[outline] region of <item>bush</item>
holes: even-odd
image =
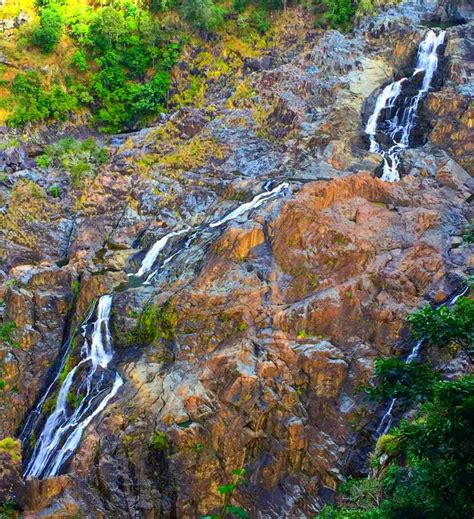
[[[108,158],[107,150],[98,146],[95,139],[91,138],[80,141],[71,137],[67,137],[60,140],[56,143],[45,148],[45,154],[37,159],[43,166],[47,164],[47,167],[62,167],[69,173],[72,186],[79,186],[85,177],[92,177],[99,166],[105,163]]]
[[[317,21],[318,25],[324,26],[345,31],[350,30],[352,25],[352,19],[355,13],[354,3],[350,0],[318,0],[316,9],[320,12]]]
[[[442,306],[435,309],[429,305],[410,315],[408,319],[414,338],[418,340],[424,338],[429,345],[441,348],[445,348],[454,343],[461,347],[471,359],[473,355],[474,337],[474,300],[464,297],[459,299],[454,307]]]
[[[16,105],[12,114],[7,121],[11,126],[21,126],[31,122],[39,122],[47,119],[53,117],[59,120],[65,120],[69,113],[77,109],[79,105],[79,101],[73,94],[69,93],[60,86],[55,84],[48,93],[43,89],[39,75],[33,71],[27,71],[29,72],[16,74],[11,84],[11,89]]]
[[[17,345],[14,339],[14,333],[17,328],[16,324],[13,322],[6,322],[0,326],[0,341],[5,343],[11,346],[17,346]]]
[[[223,14],[222,10],[215,6],[212,0],[183,0],[181,6],[184,18],[195,27],[211,31],[219,27],[223,22]]]
[[[153,435],[150,442],[150,448],[154,450],[159,452],[166,451],[169,447],[168,441],[165,433],[161,431],[153,434]]]
[[[86,72],[89,68],[87,61],[87,58],[84,52],[80,50],[77,50],[71,59],[71,65],[79,71],[82,72]]]
[[[375,362],[375,373],[377,380],[375,387],[366,389],[366,392],[371,400],[378,402],[383,402],[395,398],[406,404],[416,401],[425,401],[432,393],[434,383],[440,379],[440,375],[427,366],[412,362],[406,363],[400,359],[377,359]]]
[[[59,42],[63,31],[63,25],[64,25],[62,17],[54,5],[50,5],[40,9],[40,26],[34,30],[31,35],[31,44],[40,48],[42,52],[47,53],[52,52]]]

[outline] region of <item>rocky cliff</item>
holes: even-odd
[[[267,55],[247,60],[236,90],[216,80],[199,109],[182,109],[151,128],[108,140],[109,161],[82,186],[73,186],[62,167],[46,170],[35,166],[34,158],[50,137],[40,131],[23,144],[0,151],[1,166],[6,173],[0,180],[2,337],[1,342],[0,437],[17,437],[29,413],[53,377],[68,338],[73,336],[96,298],[114,291],[110,324],[115,352],[113,363],[125,382],[113,402],[87,427],[79,448],[58,478],[22,480],[18,444],[0,450],[0,498],[14,500],[23,517],[190,518],[218,514],[228,497],[217,489],[233,483],[243,467],[247,477],[232,491],[231,502],[246,509],[252,517],[314,517],[322,505],[332,501],[337,487],[348,474],[364,474],[380,409],[367,406],[357,389],[370,381],[375,357],[406,352],[409,344],[404,324],[406,316],[426,302],[441,302],[461,285],[473,266],[473,249],[462,241],[463,230],[473,217],[472,190],[472,29],[469,6],[406,2],[363,21],[349,35],[313,29],[304,12],[292,9],[281,38]],[[417,47],[426,30],[426,24],[450,21],[438,89],[428,95],[422,114],[428,142],[402,153],[402,180],[397,184],[379,180],[380,156],[369,152],[363,130],[381,88],[413,65]],[[146,284],[133,277],[151,246],[168,232],[190,229],[206,229],[188,241],[178,235],[158,262],[159,272]],[[284,180],[290,187],[261,206],[213,230],[207,225]],[[146,308],[158,308],[155,318],[160,332],[147,341],[139,336],[140,317]],[[453,371],[467,369],[466,358],[444,359]],[[175,76],[177,88],[186,63]],[[60,189],[61,197],[53,196],[52,185]],[[175,252],[177,260],[163,264]]]

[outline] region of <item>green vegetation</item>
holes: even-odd
[[[91,124],[108,133],[142,126],[169,108],[201,104],[209,82],[223,76],[239,76],[244,59],[267,44],[261,37],[271,30],[275,12],[300,4],[314,13],[316,26],[350,30],[355,16],[374,12],[375,8],[388,0],[364,0],[356,4],[350,0],[236,0],[232,2],[221,0],[152,0],[149,4],[131,0],[113,0],[107,3],[91,3],[86,0],[47,0],[31,5],[32,19],[6,48],[24,71],[1,80],[3,85],[11,94],[1,106],[5,109],[7,124],[16,127],[50,120],[65,121],[74,113],[86,115]],[[184,62],[191,46],[202,46],[206,49],[200,59],[206,55],[211,58],[200,65],[206,69],[204,75],[194,66],[183,82],[172,86],[172,70],[184,49]],[[210,39],[206,33],[214,33]]]
[[[155,451],[160,452],[162,452],[168,450],[169,446],[168,439],[167,441],[166,433],[160,431],[155,433],[154,433],[151,439],[150,444],[150,448]]]
[[[44,154],[37,158],[37,166],[44,168],[55,167],[63,169],[69,173],[71,184],[76,187],[81,185],[82,181],[86,178],[95,176],[98,167],[106,162],[108,158],[108,154],[106,149],[99,146],[95,139],[91,138],[80,141],[70,137],[65,137],[54,144],[50,145],[45,148]],[[54,192],[59,196],[59,190],[57,187]],[[50,192],[54,197],[53,192]]]
[[[453,345],[457,346],[463,349],[471,359],[474,353],[474,300],[462,296],[453,308],[445,306],[434,308],[428,305],[423,308],[419,311],[412,314],[408,319],[411,327],[413,337],[418,340],[424,337],[428,345],[440,348],[447,348]]]
[[[175,336],[175,330],[177,322],[177,315],[169,301],[162,306],[150,305],[144,309],[138,320],[135,329],[130,333],[129,340],[130,344],[136,344],[141,346],[145,346],[153,343],[159,339],[172,340]]]
[[[396,398],[404,404],[410,404],[416,401],[426,401],[432,394],[433,385],[435,381],[439,380],[440,375],[434,372],[430,367],[413,362],[407,363],[399,359],[392,358],[388,359],[377,359],[375,362],[375,372],[378,382],[375,387],[367,388],[366,392],[371,400],[381,403]]]
[[[18,346],[14,338],[14,334],[17,327],[14,322],[9,321],[4,323],[5,324],[0,325],[0,342],[6,343],[8,345],[14,347]]]
[[[464,230],[462,237],[463,237],[463,243],[467,245],[472,244],[474,243],[474,223],[472,222],[468,224]]]
[[[11,437],[6,437],[0,441],[0,451],[8,452],[14,461],[19,461],[21,458],[21,444],[20,440],[17,440]]]
[[[250,516],[244,508],[231,504],[232,495],[238,485],[244,484],[247,473],[246,468],[240,468],[232,471],[231,476],[232,482],[225,485],[218,486],[218,492],[223,497],[224,503],[220,512],[218,515],[212,515],[203,517],[202,519],[222,519],[229,516],[236,517],[244,519],[248,519]]]
[[[406,404],[417,404],[415,418],[401,421],[400,425],[378,439],[372,463],[375,473],[370,479],[348,481],[340,490],[339,506],[326,506],[318,517],[324,519],[373,519],[377,518],[384,519],[467,519],[472,517],[472,497],[474,490],[474,375],[467,375],[455,380],[441,380],[441,375],[432,371],[428,366],[411,363],[405,364],[395,358],[376,362],[377,385],[365,391],[373,401],[379,402],[394,398]],[[453,308],[440,307],[435,309],[426,307],[410,316],[409,320],[415,338],[426,337],[426,341],[433,346],[444,348],[455,342],[465,349],[472,345],[473,299],[461,298]]]
[[[52,52],[59,42],[63,29],[63,19],[58,9],[54,3],[44,6],[39,10],[40,22],[39,26],[31,34],[31,43],[35,46],[39,47],[44,53]]]

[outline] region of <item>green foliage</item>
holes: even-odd
[[[40,25],[32,32],[30,41],[35,46],[39,47],[44,53],[48,53],[52,52],[60,40],[63,30],[63,19],[54,3],[40,9]]]
[[[161,431],[154,433],[151,439],[150,444],[150,448],[156,451],[160,452],[165,451],[169,448],[169,444],[165,433]]]
[[[184,18],[189,22],[196,27],[210,31],[217,29],[223,22],[223,11],[210,0],[183,0],[181,4],[181,8]]]
[[[463,243],[466,244],[473,244],[474,242],[474,222],[469,223],[464,230],[462,237],[463,237]]]
[[[380,438],[377,447],[378,454],[384,453],[389,456],[389,465],[381,480],[369,484],[367,480],[351,481],[348,487],[340,489],[347,495],[342,499],[342,508],[326,507],[320,516],[326,519],[357,518],[375,518],[394,519],[403,518],[412,519],[427,518],[467,519],[472,517],[472,495],[474,491],[473,451],[474,445],[474,375],[469,375],[455,381],[438,381],[433,384],[431,393],[412,421],[403,421],[397,429],[392,429],[391,434]],[[380,483],[384,489],[380,493]]]
[[[3,390],[4,389],[6,384],[4,380],[5,379],[0,378],[0,390]]]
[[[146,308],[139,317],[136,327],[129,337],[129,342],[143,346],[149,345],[159,339],[172,340],[175,336],[175,329],[177,322],[177,315],[169,302],[161,306],[151,305]]]
[[[375,362],[375,373],[377,380],[375,387],[367,388],[366,392],[371,400],[378,402],[383,402],[395,398],[403,403],[407,404],[417,401],[424,401],[431,395],[434,383],[440,378],[440,375],[434,372],[427,366],[413,362],[407,363],[398,359],[391,358],[389,359],[377,359]]]
[[[108,155],[106,148],[103,148],[98,145],[95,139],[91,138],[80,141],[70,137],[65,137],[54,144],[50,145],[45,148],[45,153],[37,159],[37,164],[41,167],[53,167],[62,168],[69,173],[72,186],[79,186],[85,177],[93,177],[98,167],[99,167],[107,161]]]
[[[59,187],[55,185],[54,185],[50,187],[49,190],[50,195],[54,198],[60,198],[61,194]]]
[[[13,347],[17,347],[18,346],[14,339],[14,333],[17,328],[16,323],[9,321],[11,322],[6,322],[0,326],[0,342],[3,342]]]
[[[402,517],[413,518],[426,517],[467,518],[471,517],[471,499],[474,488],[473,453],[474,441],[474,376],[470,375],[456,381],[439,381],[434,387],[433,398],[423,406],[416,419],[411,422],[403,421],[395,434],[399,442],[400,456],[392,465],[384,480],[384,485],[388,498],[383,506],[389,517]]]
[[[38,167],[45,169],[49,168],[52,164],[54,159],[50,156],[46,155],[41,155],[36,159],[36,163]]]
[[[449,346],[454,343],[463,348],[469,356],[472,356],[474,343],[474,300],[464,297],[459,299],[453,308],[445,306],[434,308],[428,305],[409,316],[408,320],[410,324],[412,333],[415,339],[425,338],[428,344],[437,347],[444,348]]]
[[[17,440],[11,437],[4,437],[0,442],[0,451],[8,452],[14,461],[19,461],[21,458],[21,444],[20,440]]]
[[[74,54],[71,59],[71,66],[72,66],[76,69],[81,72],[86,72],[89,68],[86,55],[83,50],[79,50],[74,53]]]
[[[67,402],[72,409],[74,410],[78,408],[82,402],[84,398],[84,396],[83,395],[74,393],[73,391],[69,391],[66,398]]]
[[[316,4],[316,8],[319,13],[317,20],[318,25],[346,31],[350,30],[352,25],[352,19],[356,11],[352,0],[319,0]]]
[[[33,71],[27,71],[29,72],[16,74],[11,84],[11,90],[16,105],[12,115],[7,119],[8,124],[15,127],[24,125],[30,122],[38,122],[43,121],[49,118],[54,118],[58,120],[65,120],[70,113],[78,108],[79,102],[75,96],[67,92],[58,84],[54,85],[48,93],[43,89],[39,75]]]
[[[63,384],[66,378],[71,371],[74,367],[74,362],[71,356],[69,354],[66,359],[65,363],[61,372],[59,375],[58,379],[61,384]]]

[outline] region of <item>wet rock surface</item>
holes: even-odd
[[[3,324],[16,323],[10,337],[0,342],[0,378],[6,382],[0,393],[0,437],[17,435],[26,414],[40,396],[68,334],[79,325],[96,297],[115,290],[111,326],[116,353],[113,364],[126,382],[113,402],[87,429],[78,450],[67,467],[67,477],[21,482],[18,462],[0,451],[0,471],[9,488],[0,487],[0,495],[16,497],[26,517],[122,517],[198,517],[220,512],[223,500],[216,487],[232,482],[232,471],[245,467],[249,476],[233,493],[232,500],[249,511],[252,517],[311,517],[334,496],[337,486],[350,473],[364,473],[378,410],[366,410],[356,389],[370,380],[376,356],[403,353],[407,348],[404,318],[427,301],[441,301],[460,285],[474,262],[472,248],[462,243],[463,230],[472,217],[472,116],[469,103],[469,24],[448,28],[446,75],[442,89],[428,95],[423,116],[432,123],[425,145],[405,151],[402,158],[405,177],[396,185],[374,178],[381,158],[369,152],[362,131],[379,90],[411,64],[425,28],[415,24],[430,16],[453,17],[452,9],[405,3],[364,22],[349,36],[333,31],[316,31],[298,17],[294,34],[264,58],[247,61],[242,79],[247,95],[211,88],[208,107],[180,110],[152,128],[110,139],[110,161],[80,187],[72,187],[66,171],[48,172],[34,166],[22,147],[0,155],[0,166],[9,178],[0,180],[1,228],[0,310]],[[291,185],[287,193],[219,229],[200,235],[147,285],[133,283],[126,273],[136,272],[147,250],[166,233],[211,222],[285,179]],[[145,346],[135,337],[138,315],[149,303],[173,308],[173,332]],[[178,251],[184,238],[177,237],[164,252]],[[466,369],[462,361],[453,361],[452,371]],[[157,448],[152,439],[158,434],[167,439]],[[52,185],[61,187],[61,197],[51,195]],[[462,3],[456,11],[466,17],[469,10]]]

